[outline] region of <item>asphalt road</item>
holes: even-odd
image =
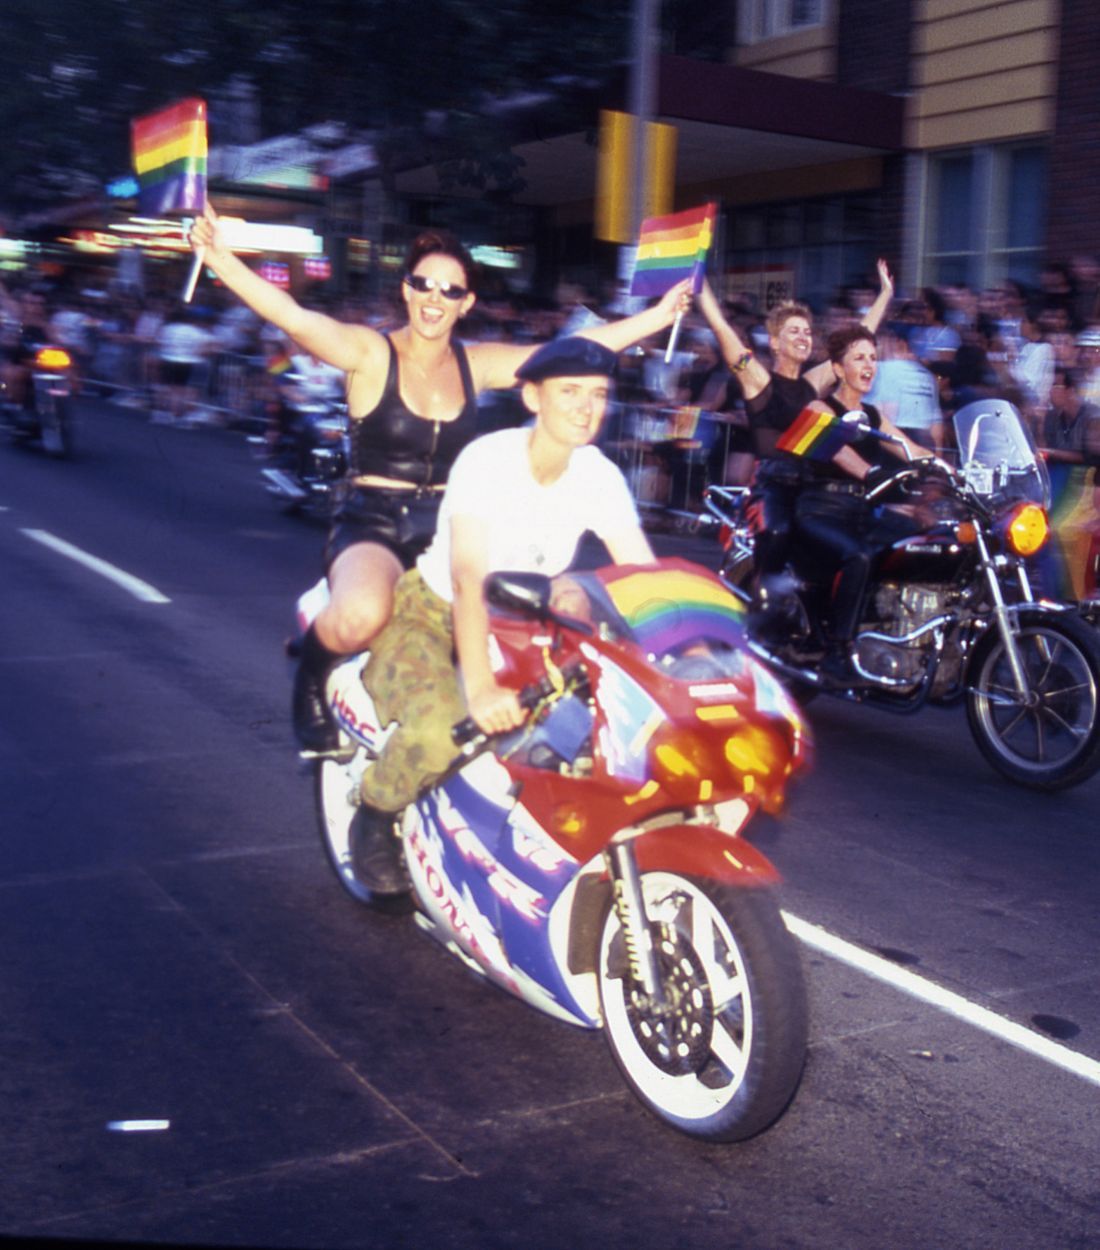
[[[1002,783],[981,760],[960,713],[929,711],[909,720],[818,701],[811,706],[818,761],[781,818],[757,820],[753,839],[782,870],[789,923],[815,942],[803,947],[811,998],[811,1047],[803,1084],[788,1114],[770,1131],[742,1146],[702,1146],[656,1123],[623,1088],[602,1039],[548,1019],[476,979],[410,925],[362,911],[339,892],[317,843],[309,779],[297,771],[286,716],[289,683],[281,649],[295,595],[316,576],[321,530],[277,512],[239,434],[152,427],[139,413],[86,402],[78,459],[60,464],[23,449],[0,447],[0,951],[0,1235],[22,1237],[285,1247],[798,1247],[1064,1249],[1100,1246],[1099,780],[1062,795],[1040,796]],[[157,589],[152,602],[58,548],[59,539]],[[712,562],[717,552],[698,541],[678,546]],[[110,1126],[151,1120],[145,1132]]]

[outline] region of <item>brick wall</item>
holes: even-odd
[[[909,91],[910,39],[913,0],[837,0],[837,82],[842,85],[900,95]],[[904,216],[904,158],[899,155],[887,157],[884,162],[880,212],[877,225],[876,248],[890,263],[896,275],[900,267]]]
[[[843,85],[898,94],[909,91],[910,39],[913,17],[911,0],[837,0],[837,82]]]
[[[1100,88],[1100,23],[1097,19],[1096,0],[1062,0],[1060,54],[1055,111],[1055,128],[1051,151],[1047,238],[1048,257],[1062,260],[1078,252],[1100,254]]]

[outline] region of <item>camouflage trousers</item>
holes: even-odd
[[[382,726],[396,720],[398,726],[373,764],[367,770],[360,790],[365,803],[387,812],[400,810],[445,771],[457,754],[451,735],[452,726],[468,714],[455,665],[451,606],[429,589],[416,569],[404,573],[396,585],[393,616],[371,645],[371,656],[364,674],[364,684],[374,700]]]

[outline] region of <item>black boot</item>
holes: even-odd
[[[852,665],[851,656],[851,644],[845,640],[829,640],[825,654],[820,663],[820,672],[829,685],[836,687],[849,687],[858,684],[860,680]]]
[[[380,902],[405,900],[412,889],[399,840],[394,828],[395,814],[381,811],[364,803],[357,810],[350,829],[350,854],[356,876]]]
[[[339,741],[339,731],[330,714],[325,697],[325,681],[330,670],[342,657],[321,644],[312,625],[303,638],[298,667],[294,677],[292,697],[292,720],[295,734],[302,749],[319,752],[334,750]]]

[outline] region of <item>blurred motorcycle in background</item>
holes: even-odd
[[[344,478],[348,463],[346,402],[330,380],[317,384],[306,374],[304,365],[280,377],[278,385],[276,413],[267,434],[251,436],[249,440],[264,464],[261,472],[267,491],[285,504],[286,511],[327,519],[332,511],[337,486]]]
[[[74,448],[74,430],[73,397],[76,387],[74,362],[69,352],[63,348],[47,342],[28,344],[27,374],[21,398],[10,399],[6,393],[0,403],[0,427],[14,440],[36,443],[49,455],[59,458],[71,456]]]
[[[781,584],[759,595],[754,565],[754,535],[746,488],[707,488],[706,505],[721,524],[721,579],[747,607],[746,624],[752,652],[785,681],[800,700],[818,693],[901,712],[964,702],[970,730],[984,758],[1003,777],[1032,789],[1052,791],[1079,784],[1100,770],[1100,640],[1086,605],[1054,601],[1035,592],[1032,562],[1050,539],[1050,486],[1046,468],[1018,411],[1005,400],[991,399],[968,404],[953,415],[958,465],[937,457],[913,460],[891,479],[866,493],[868,509],[889,499],[914,518],[909,534],[889,537],[875,554],[854,641],[849,675],[836,679],[823,664],[834,567],[826,567],[796,535]]]

